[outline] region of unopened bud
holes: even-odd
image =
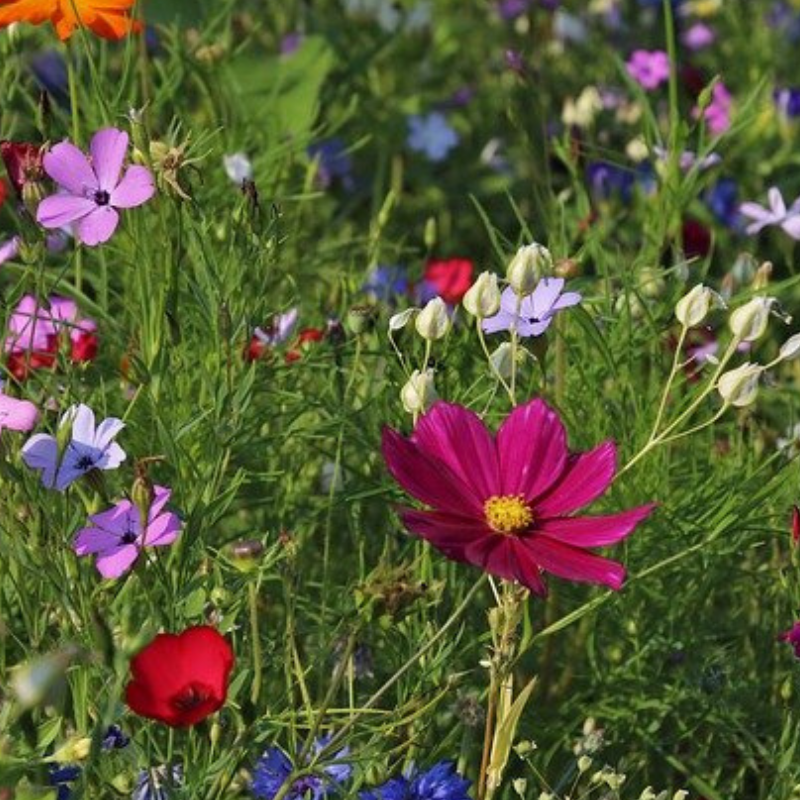
[[[493,369],[502,379],[507,380],[511,377],[513,361],[513,349],[510,343],[506,342],[500,345],[490,356],[491,364]]]
[[[519,248],[508,267],[507,276],[509,284],[519,296],[526,296],[532,293],[540,277],[551,273],[553,266],[552,255],[548,249],[537,243],[533,243]]]
[[[759,378],[764,368],[759,365],[748,362],[737,368],[724,373],[720,378],[717,387],[720,394],[725,403],[738,407],[744,407],[752,404],[757,394]]]
[[[87,758],[91,749],[91,738],[83,737],[82,738],[74,739],[57,749],[49,760],[59,763],[71,763],[83,760]]]
[[[427,303],[415,320],[415,325],[418,332],[423,338],[429,341],[434,341],[443,338],[448,332],[450,325],[450,321],[445,303],[440,297],[436,297]]]
[[[591,757],[587,755],[582,755],[578,760],[577,764],[579,772],[583,773],[589,770],[592,765],[593,761]]]
[[[781,345],[778,358],[779,361],[786,361],[793,360],[799,356],[800,356],[800,333],[799,333],[792,336]]]
[[[409,308],[392,316],[389,320],[389,332],[400,330],[405,327],[414,316],[419,313],[419,308]]]
[[[730,317],[730,328],[740,341],[749,342],[755,341],[761,337],[766,329],[770,312],[776,301],[773,297],[755,297],[747,303],[734,311]]]
[[[438,398],[435,390],[433,369],[426,369],[425,371],[415,370],[401,390],[400,397],[405,410],[411,414],[425,413]]]
[[[495,315],[500,307],[501,296],[499,288],[497,275],[489,272],[483,272],[465,294],[462,302],[465,309],[473,316],[481,319]]]
[[[756,270],[751,285],[753,290],[761,290],[766,288],[770,281],[773,269],[773,264],[768,261],[762,263]]]
[[[687,294],[678,301],[675,308],[675,316],[684,328],[696,327],[703,322],[714,304],[723,304],[721,299],[717,293],[700,283],[691,289]]]

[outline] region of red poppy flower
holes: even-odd
[[[472,284],[473,270],[473,264],[469,259],[454,258],[445,260],[432,260],[427,263],[424,275],[424,279],[446,303],[453,305],[458,304]]]
[[[229,676],[234,664],[234,655],[226,639],[210,626],[194,626],[177,635],[165,633],[159,634],[131,660],[132,679],[126,688],[126,702],[135,714],[160,721],[172,727],[183,727],[195,725],[221,708],[226,699]]]

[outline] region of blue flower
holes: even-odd
[[[468,793],[470,781],[461,777],[455,770],[455,765],[449,761],[441,761],[427,771],[420,772],[413,768],[403,776],[391,779],[386,783],[370,791],[360,793],[360,800],[470,800]]]
[[[69,108],[68,73],[66,62],[59,52],[52,50],[47,50],[36,55],[32,60],[30,65],[35,79],[39,86],[45,90],[61,107]]]
[[[118,749],[124,749],[130,742],[130,737],[125,734],[119,726],[114,724],[108,727],[105,733],[101,746],[104,751],[110,751]]]
[[[307,149],[308,156],[311,160],[318,159],[317,182],[322,188],[327,189],[337,181],[348,191],[353,189],[355,184],[352,174],[352,159],[343,140],[337,137],[332,138],[311,144]]]
[[[340,793],[342,783],[349,779],[353,768],[341,761],[350,752],[345,748],[337,753],[333,761],[322,768],[321,774],[309,775],[295,780],[286,796],[287,800],[320,800]],[[294,764],[282,749],[276,746],[267,749],[255,765],[251,787],[254,796],[263,800],[272,800],[289,777],[294,769]],[[315,754],[320,752],[327,744],[329,737],[323,737],[315,742],[314,749]]]
[[[169,794],[167,787],[168,781],[168,771],[166,765],[152,769],[140,771],[135,788],[131,796],[131,800],[168,800]],[[180,764],[172,767],[172,785],[181,786],[183,782],[183,772]]]
[[[719,222],[732,229],[741,229],[742,221],[739,211],[738,184],[733,178],[722,178],[709,188],[704,195],[704,200],[708,208]]]
[[[773,92],[773,98],[778,111],[784,116],[790,119],[797,118],[800,114],[800,88],[788,87],[789,88],[777,89]]]
[[[49,767],[49,781],[50,785],[57,788],[56,800],[70,800],[71,794],[71,783],[79,778],[81,771],[80,767],[72,766],[60,766],[55,764]]]
[[[362,291],[374,300],[387,303],[394,303],[397,298],[406,294],[409,288],[409,283],[406,268],[400,265],[378,265],[371,271],[362,287]]]
[[[437,110],[426,115],[413,115],[407,119],[409,131],[407,143],[412,151],[424,154],[431,162],[440,162],[447,158],[449,153],[459,142],[458,134],[449,124],[445,115]]]

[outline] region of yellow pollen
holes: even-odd
[[[531,525],[534,518],[533,512],[524,499],[524,495],[507,495],[503,496],[492,496],[484,502],[484,513],[489,526],[495,531],[502,534],[509,534],[521,532]]]

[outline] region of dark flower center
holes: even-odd
[[[120,540],[123,545],[129,545],[135,543],[137,539],[137,534],[129,530],[123,534]]]
[[[94,193],[93,198],[96,204],[100,206],[107,206],[110,202],[110,196],[109,192],[103,190],[99,190]]]
[[[207,702],[211,697],[211,692],[209,688],[203,684],[191,683],[190,685],[181,690],[179,694],[172,698],[171,702],[173,706],[182,712],[189,712],[197,708]]]
[[[93,457],[89,455],[85,455],[80,457],[76,464],[76,468],[82,470],[87,470],[91,469],[94,465],[95,461]]]

